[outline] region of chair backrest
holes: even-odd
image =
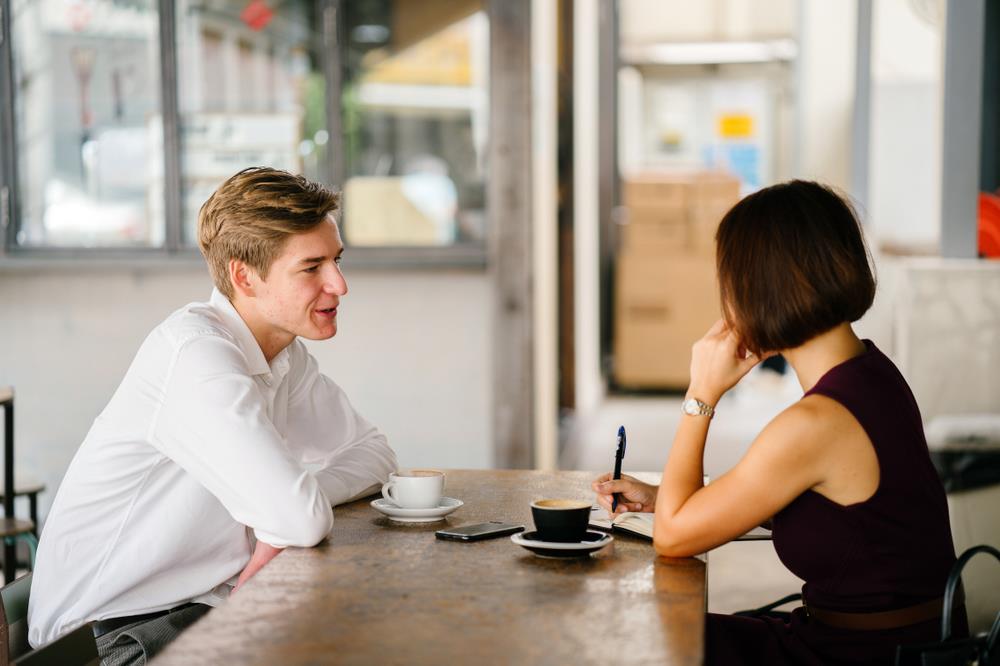
[[[0,651],[0,665],[6,666],[10,662],[31,650],[28,641],[28,606],[32,577],[30,573],[16,580],[0,589],[0,611],[2,615],[0,619],[0,635],[3,639]]]
[[[98,666],[100,661],[94,635],[90,624],[88,623],[37,649],[22,656],[11,663],[15,666]]]

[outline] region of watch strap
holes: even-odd
[[[682,406],[682,413],[695,416],[707,416],[710,418],[714,417],[715,408],[700,400],[692,397],[685,400]]]

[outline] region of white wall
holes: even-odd
[[[857,20],[857,7],[855,2],[829,2],[825,0],[801,0],[800,5],[799,34],[798,90],[799,102],[796,112],[799,118],[796,150],[798,157],[794,177],[818,180],[847,191],[850,184],[851,140],[854,97]]]
[[[699,2],[684,0],[624,0],[620,6],[621,42],[629,44],[644,44],[668,41],[691,41],[742,40],[764,39],[791,34],[795,30],[796,0],[703,0]]]
[[[903,0],[880,0],[873,5],[870,152],[870,220],[879,243],[906,251],[936,252],[940,231],[942,145],[941,141],[942,111],[941,94],[942,32],[940,15],[932,11],[937,3],[914,3]],[[929,12],[918,16],[914,9],[918,4]]]
[[[334,340],[308,344],[323,370],[345,389],[357,408],[387,434],[403,465],[486,468],[493,465],[490,285],[483,271],[353,272],[347,264],[350,292],[343,302],[338,335]],[[207,299],[211,287],[206,269],[194,266],[141,269],[68,268],[0,271],[0,385],[13,385],[16,391],[15,414],[16,473],[46,482],[49,490],[40,498],[44,515],[72,457],[97,414],[103,409],[146,334],[173,310],[190,301]]]

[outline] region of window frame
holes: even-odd
[[[177,55],[177,8],[175,0],[155,0],[159,21],[160,97],[163,122],[164,170],[164,243],[157,247],[47,247],[18,245],[16,237],[22,219],[18,192],[17,141],[11,19],[11,0],[0,0],[0,162],[0,266],[43,266],[65,262],[101,261],[114,265],[144,264],[150,260],[169,261],[176,258],[178,265],[192,264],[201,257],[197,245],[186,245],[183,240],[181,143]],[[326,159],[332,185],[342,188],[346,169],[342,148],[344,143],[341,104],[341,28],[339,18],[346,0],[312,0],[321,23],[321,65],[326,87],[326,120],[331,142]],[[382,269],[445,268],[485,268],[487,264],[487,242],[480,242],[428,247],[396,246],[348,246],[351,266]],[[490,204],[487,200],[488,221]]]

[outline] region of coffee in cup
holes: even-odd
[[[531,503],[532,514],[539,540],[554,542],[581,542],[586,535],[591,511],[591,503],[579,500],[557,499],[542,499]]]
[[[389,481],[383,485],[382,492],[383,496],[398,507],[406,509],[426,509],[438,507],[443,493],[445,476],[442,471],[427,469],[414,469],[394,472],[389,475]]]

